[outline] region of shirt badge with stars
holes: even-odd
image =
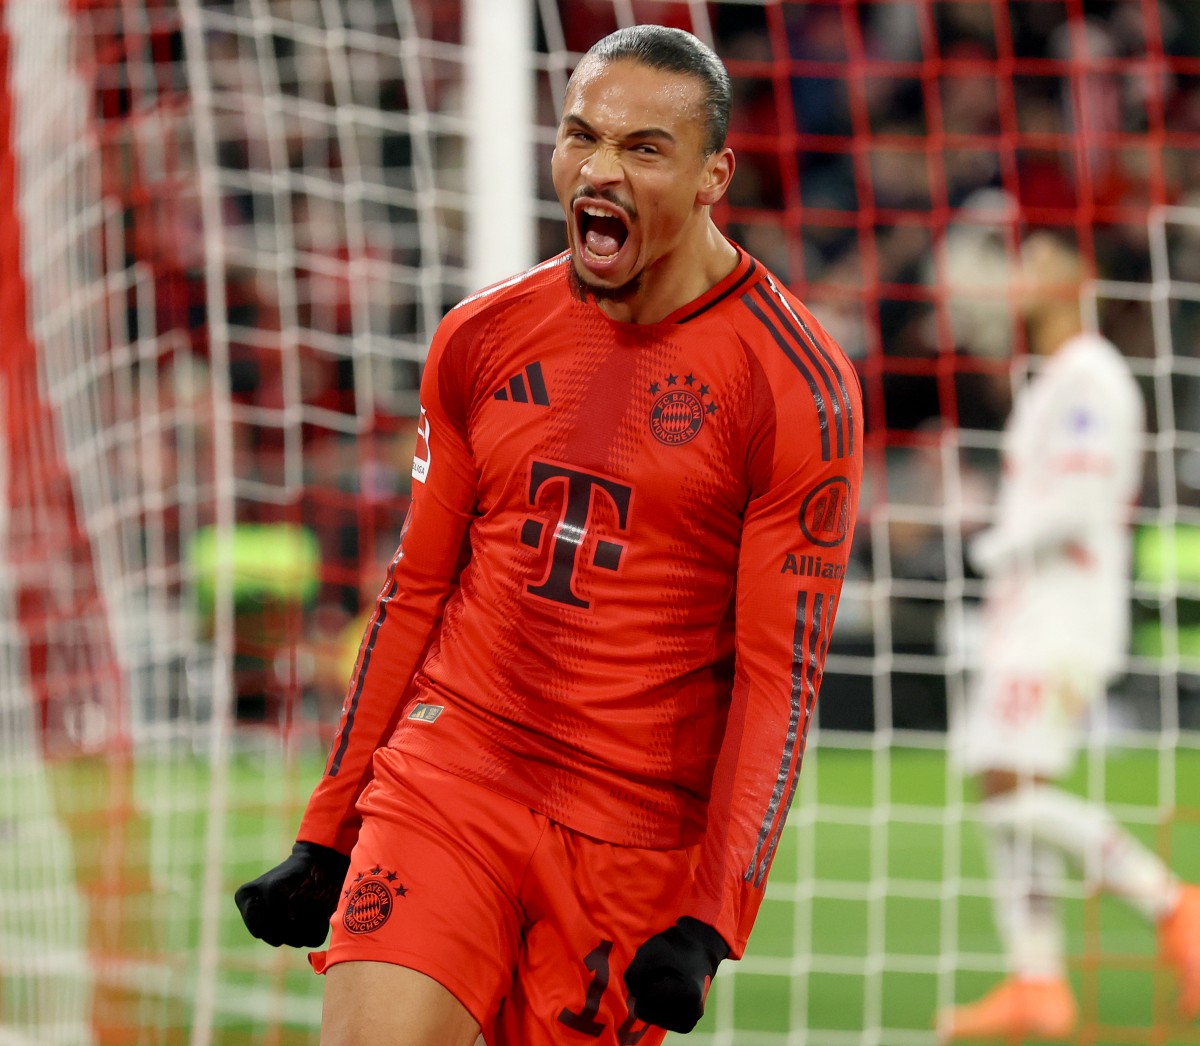
[[[699,434],[706,419],[717,413],[718,407],[710,386],[693,373],[682,374],[670,373],[661,379],[651,382],[647,390],[653,398],[648,420],[651,432],[658,441],[668,446],[678,446],[689,442]]]

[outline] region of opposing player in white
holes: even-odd
[[[1159,858],[1124,830],[1105,809],[1054,786],[1075,759],[1086,717],[1124,663],[1129,638],[1130,510],[1139,492],[1145,414],[1139,389],[1120,351],[1103,337],[1082,330],[1079,293],[1084,270],[1077,252],[1052,234],[1031,235],[1023,247],[1018,296],[1028,325],[1030,351],[1040,364],[1016,399],[1002,442],[1003,471],[994,524],[968,550],[986,580],[982,646],[962,738],[963,767],[979,781],[979,816],[987,834],[996,894],[996,922],[1008,956],[1011,975],[979,1001],[938,1014],[940,1041],[1072,1039],[1078,1015],[1066,973],[1064,935],[1057,902],[1066,860],[1079,867],[1094,885],[1124,898],[1158,926],[1161,956],[1177,973],[1181,1014],[1189,1020],[1200,1014],[1200,888],[1179,882]]]

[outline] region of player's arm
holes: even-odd
[[[437,381],[423,383],[421,429],[414,464],[413,496],[399,544],[361,642],[324,773],[307,805],[298,837],[348,853],[356,839],[359,821],[354,805],[371,773],[372,754],[392,736],[413,678],[423,662],[465,561],[464,551],[476,496],[475,468],[464,439],[437,399]]]
[[[842,455],[821,460],[820,441],[797,429],[795,419],[813,402],[779,404],[780,428],[770,443],[761,486],[753,495],[744,518],[736,594],[736,671],[727,726],[718,757],[695,888],[678,923],[643,944],[625,975],[638,1018],[679,1031],[689,1031],[701,1015],[709,981],[721,959],[742,955],[764,893],[766,881],[794,793],[807,733],[818,692],[847,562],[862,476],[861,405],[856,381],[848,374],[842,434],[846,440]]]
[[[1019,496],[1004,501],[994,526],[978,535],[968,548],[972,563],[984,573],[993,573],[1026,562],[1041,562],[1045,558],[1069,553],[1090,530],[1117,522],[1126,508],[1129,462],[1141,453],[1141,424],[1136,402],[1115,399],[1106,387],[1081,375],[1074,380],[1058,381],[1055,395],[1039,420],[1042,452],[1024,464],[1033,474],[1018,479]]]
[[[432,346],[422,385],[422,414],[415,458],[412,500],[397,550],[363,636],[324,773],[307,804],[293,852],[281,865],[237,890],[236,901],[249,930],[273,945],[318,946],[324,938],[360,824],[355,804],[370,775],[374,751],[388,741],[405,704],[411,683],[439,627],[447,600],[457,587],[476,499],[477,480],[459,409],[461,390],[454,388],[453,369],[444,363],[449,348],[440,334]]]
[[[747,509],[739,567],[736,611],[737,645],[735,679],[726,733],[718,758],[692,914],[715,927],[728,944],[733,957],[741,956],[755,919],[798,780],[808,730],[814,712],[848,560],[861,480],[861,457],[857,454],[833,461],[806,463],[780,478]]]

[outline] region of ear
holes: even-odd
[[[731,181],[735,167],[735,157],[732,149],[725,147],[707,159],[696,202],[704,206],[712,206],[723,197]]]

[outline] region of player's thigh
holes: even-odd
[[[523,917],[516,895],[544,822],[525,807],[400,753],[384,749],[375,757],[375,776],[359,805],[363,820],[341,897],[332,918],[329,948],[311,958],[314,969],[329,974],[343,964],[381,964],[423,973],[449,991],[481,1027],[490,1022],[510,986],[520,947]],[[387,995],[358,994],[360,1010],[388,1011],[393,1002]]]
[[[480,1025],[453,993],[436,980],[418,971],[388,963],[351,961],[334,965],[327,970],[322,1013],[321,1046],[438,1046],[474,1046]]]
[[[649,936],[675,923],[693,884],[696,850],[657,851],[611,846],[552,825],[531,866],[531,876],[523,898],[530,919],[510,996],[505,1000],[495,1025],[487,1034],[488,1046],[553,1046],[568,1042],[591,1043],[597,1046],[658,1046],[666,1032],[636,1020],[630,1012],[630,1000],[623,975],[638,946]]]

